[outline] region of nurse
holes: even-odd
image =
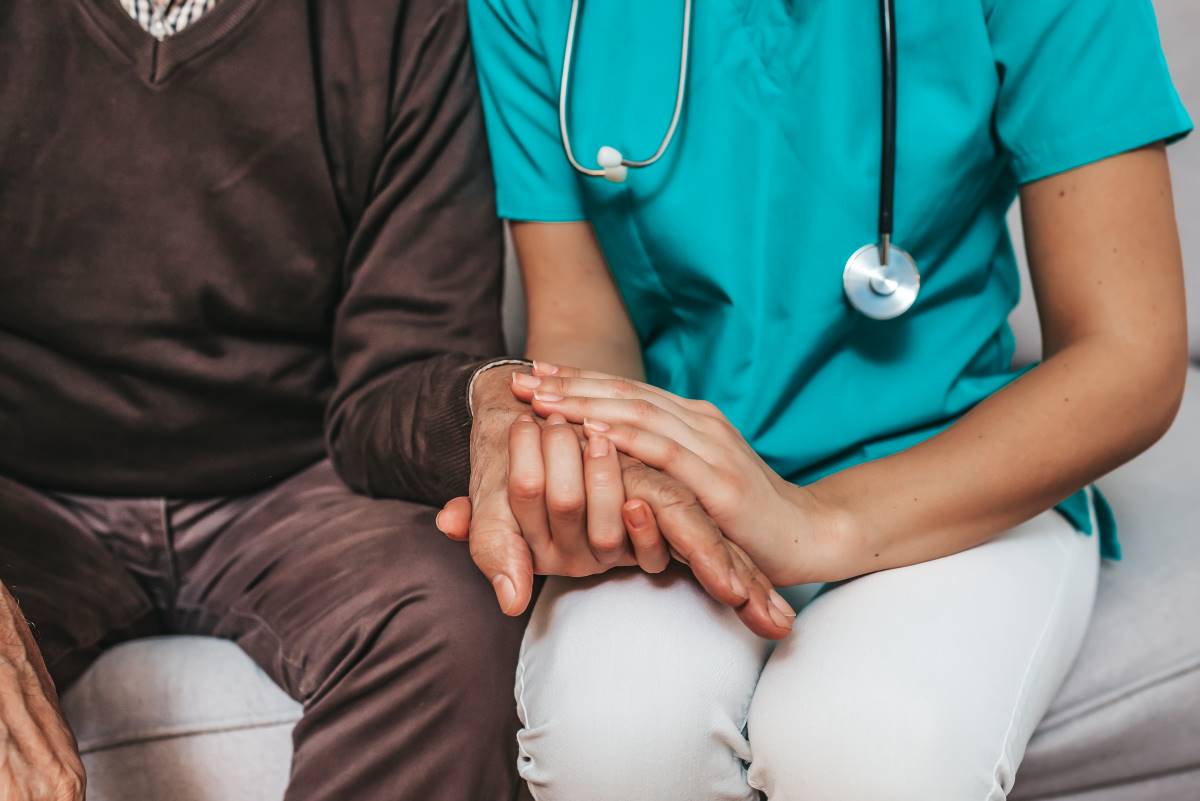
[[[675,477],[791,601],[775,609],[781,643],[757,637],[677,569],[548,580],[526,635],[519,677],[520,769],[537,801],[806,801],[998,801],[1008,794],[1028,740],[1072,662],[1089,620],[1100,557],[1120,557],[1112,512],[1088,483],[1146,448],[1170,425],[1182,390],[1187,355],[1180,258],[1163,145],[1191,129],[1165,65],[1149,0],[900,2],[896,11],[897,100],[894,238],[922,268],[920,292],[910,310],[892,320],[869,319],[846,301],[842,278],[848,255],[875,239],[882,146],[880,18],[875,0],[698,0],[691,20],[687,91],[678,129],[660,161],[615,183],[580,174],[564,156],[558,106],[570,1],[471,0],[472,23],[502,216],[510,220],[529,299],[528,354],[544,363],[513,386],[540,417],[514,426],[511,470],[546,477],[548,511],[522,512],[529,540],[550,540],[563,518],[554,497],[575,487],[598,499],[587,466],[621,451]],[[606,144],[637,160],[654,153],[671,121],[682,53],[683,1],[605,0],[580,7],[564,121],[582,167]],[[1006,321],[1020,290],[1004,214],[1019,194],[1045,345],[1045,361],[1026,371],[1012,368],[1013,338]],[[583,423],[584,455],[550,448],[538,430]],[[618,510],[630,530],[654,529],[643,504]]]

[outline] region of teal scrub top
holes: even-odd
[[[894,242],[911,253],[922,270],[921,294],[908,314],[888,322],[871,321],[850,309],[842,292],[842,270],[850,253],[876,240],[881,138],[881,40],[877,0],[695,0],[686,102],[680,127],[663,160],[617,184],[576,174],[563,155],[556,107],[570,0],[468,0],[501,217],[531,221],[591,221],[641,341],[649,381],[679,394],[715,402],[777,473],[799,483],[912,446],[941,430],[1021,373],[1012,366],[1014,339],[1007,321],[1019,295],[1018,271],[1005,217],[1020,184],[1189,132],[1192,124],[1171,82],[1150,0],[960,0],[897,2],[898,120]],[[581,3],[568,118],[576,158],[593,167],[599,146],[613,145],[631,159],[645,159],[656,150],[670,119],[676,92],[683,0],[601,0]],[[1105,556],[1119,557],[1113,514],[1102,500],[1094,506]],[[1057,507],[1081,531],[1092,533],[1087,494],[1082,491]]]

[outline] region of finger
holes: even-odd
[[[435,526],[450,539],[458,541],[464,541],[468,540],[471,517],[471,504],[469,498],[462,496],[449,500],[438,513],[435,519]]]
[[[687,563],[702,586],[715,600],[738,609],[748,598],[747,590],[735,576],[735,565],[729,551],[723,547],[723,535],[687,488],[644,466],[634,463],[626,466],[623,472],[627,497],[642,499],[650,506],[659,529],[672,551]]]
[[[577,434],[561,415],[551,415],[541,430],[542,452],[545,465],[546,485],[546,506],[551,536],[557,549],[567,555],[576,557],[591,553],[587,542],[585,525],[586,497],[583,475],[583,457]]]
[[[724,415],[711,402],[682,397],[647,382],[637,381],[602,372],[550,364],[545,362],[535,361],[532,376],[539,378],[556,377],[572,379],[619,380],[630,382],[646,391],[661,395],[690,410],[704,416],[724,420]],[[535,388],[528,382],[523,386]]]
[[[688,401],[658,387],[622,378],[571,378],[552,376],[545,377],[521,373],[513,373],[513,393],[520,400],[527,403],[531,402],[536,392],[549,393],[567,397],[587,397],[621,399],[641,399],[649,401],[689,422],[701,416],[687,406]]]
[[[509,451],[508,488],[510,506],[523,535],[535,553],[543,553],[551,546],[551,536],[546,508],[545,483],[545,467],[543,461],[541,427],[528,415],[520,415],[510,428]]]
[[[553,364],[543,361],[535,360],[533,363],[532,374],[541,377],[553,376],[567,378],[616,379],[620,376],[599,371],[588,370],[570,366]]]
[[[582,424],[589,422],[611,425],[622,424],[653,432],[671,439],[699,454],[711,458],[716,458],[718,444],[704,433],[690,425],[680,417],[646,399],[629,399],[570,397],[538,391],[534,394],[532,404],[534,411],[540,415],[561,414],[570,422]]]
[[[532,370],[534,375],[552,375],[579,376],[584,372],[576,368],[566,366],[562,366],[539,360],[534,360]],[[604,377],[614,377],[607,374],[598,374]]]
[[[625,501],[619,458],[616,450],[602,434],[589,434],[584,464],[584,472],[586,496],[587,537],[592,551],[598,561],[605,566],[615,565],[630,553],[621,511]]]
[[[533,579],[532,553],[508,507],[506,493],[493,491],[487,498],[476,505],[472,521],[469,544],[473,561],[491,584],[501,609],[506,615],[517,616],[523,613],[528,606],[532,595]]]
[[[649,491],[659,500],[660,506],[651,503],[661,530],[675,552],[681,556],[703,588],[715,599],[733,608],[744,625],[760,637],[778,639],[786,635],[789,629],[780,627],[771,616],[771,599],[755,575],[757,570],[749,559],[742,560],[708,515],[695,502],[682,499],[669,484]]]
[[[621,452],[649,466],[659,470],[690,488],[696,494],[703,494],[697,490],[715,488],[722,479],[710,463],[676,440],[663,435],[626,424],[610,425],[601,421],[590,420],[584,425],[585,431],[604,434]]]
[[[664,571],[670,562],[671,555],[658,527],[650,508],[643,500],[636,499],[626,502],[623,508],[623,518],[639,565],[645,572],[654,574]]]
[[[739,574],[749,587],[750,600],[739,612],[739,616],[750,629],[760,636],[771,639],[781,639],[790,633],[796,616],[792,609],[753,562],[745,551],[731,541],[727,541],[726,546],[730,551],[735,562],[740,565]]]

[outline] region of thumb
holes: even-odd
[[[472,557],[476,565],[493,587],[501,610],[508,616],[519,616],[525,611],[531,600],[533,585],[533,567],[530,549],[505,501],[480,505],[471,521],[469,545]]]
[[[449,500],[435,518],[436,527],[449,538],[458,541],[467,541],[472,514],[472,507],[469,498],[461,496]]]

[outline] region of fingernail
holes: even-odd
[[[563,425],[567,423],[566,418],[562,415],[557,413],[553,413],[546,418],[549,425]]]
[[[744,600],[748,597],[748,593],[744,584],[740,578],[736,570],[731,570],[730,575],[730,585],[732,590],[737,597]]]
[[[537,373],[544,375],[554,375],[558,373],[558,367],[550,363],[534,360],[533,365],[533,370]]]
[[[774,605],[769,605],[768,610],[769,616],[775,624],[781,628],[788,629],[791,627],[793,619],[786,616],[777,609]]]
[[[585,418],[583,423],[584,427],[596,432],[606,432],[610,430],[610,426],[606,423],[597,420],[593,420]]]
[[[636,528],[645,528],[649,523],[649,516],[645,504],[641,503],[636,503],[627,508],[627,516],[630,523]]]
[[[593,458],[599,458],[607,456],[609,452],[609,441],[606,437],[600,436],[591,436],[589,439],[589,455]]]
[[[526,388],[535,389],[542,384],[542,379],[537,376],[518,372],[514,372],[513,377],[514,383]]]
[[[538,401],[553,403],[562,401],[564,398],[560,395],[555,393],[542,391],[543,392],[535,392],[533,398]]]
[[[441,533],[445,534],[446,532],[445,528],[442,522],[443,511],[439,511],[435,517],[435,526]]]
[[[526,414],[519,414],[516,419],[519,422],[534,422],[533,416]]]
[[[516,600],[516,593],[515,588],[512,582],[507,576],[500,574],[493,579],[492,583],[501,607],[503,611],[507,612],[514,604]]]
[[[787,618],[796,618],[796,613],[788,602],[776,590],[772,589],[768,594],[769,599],[773,607]]]

